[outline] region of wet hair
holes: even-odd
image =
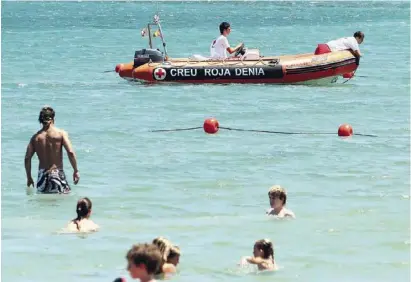
[[[219,27],[220,33],[223,34],[224,30],[228,29],[230,26],[231,25],[227,22],[222,22]]]
[[[263,258],[265,259],[269,259],[271,256],[271,258],[274,263],[274,251],[272,242],[268,239],[262,239],[255,242],[255,246],[260,249],[263,250]]]
[[[133,245],[126,255],[126,258],[130,264],[130,262],[137,266],[141,264],[145,265],[147,273],[151,275],[155,274],[161,266],[162,257],[158,247],[153,244],[144,243],[140,244]]]
[[[268,192],[268,196],[271,197],[278,197],[283,201],[283,205],[287,204],[286,203],[287,198],[287,194],[285,189],[279,185],[273,185]]]
[[[353,37],[357,38],[364,39],[365,36],[363,32],[359,31],[358,31],[354,33]]]
[[[79,222],[88,215],[92,208],[92,203],[90,199],[86,197],[85,198],[81,198],[77,203],[76,210],[77,216],[78,217],[72,220],[76,225],[78,230],[80,230],[79,226]]]
[[[166,263],[169,256],[172,245],[170,241],[163,237],[158,237],[154,239],[152,243],[159,249],[161,256],[162,260],[159,270],[158,268],[158,273],[162,273],[162,266]]]
[[[46,125],[50,123],[50,121],[54,120],[55,114],[55,112],[53,108],[49,106],[46,106],[42,108],[39,114],[39,116],[38,120],[40,124]]]
[[[167,259],[168,260],[169,260],[177,256],[180,256],[181,254],[180,250],[178,246],[174,246],[174,245],[170,247],[170,251],[168,256]]]

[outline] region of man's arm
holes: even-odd
[[[24,160],[26,173],[27,181],[27,187],[30,187],[32,184],[34,187],[34,182],[31,175],[31,160],[35,152],[34,142],[35,134],[30,140],[26,150],[25,158]]]
[[[239,44],[234,48],[230,47],[226,48],[227,52],[231,54],[235,52],[240,48],[241,48],[242,44],[241,42],[240,44]]]
[[[349,41],[348,46],[353,52],[356,57],[361,57],[361,52],[360,54],[359,46],[355,38],[354,37],[352,41]]]
[[[34,139],[34,135],[30,140],[26,150],[26,152],[24,160],[26,175],[28,180],[31,179],[31,160],[35,152],[35,149],[33,143]]]
[[[352,52],[356,55],[354,56],[361,57],[361,54],[359,50],[354,51]]]
[[[232,48],[229,43],[227,38],[224,37],[224,39],[223,44],[226,50],[229,54],[231,54],[235,52],[236,52],[240,47],[241,49],[242,43],[238,44],[235,48]]]
[[[76,156],[67,132],[63,130],[62,129],[63,139],[63,145],[67,153],[69,160],[74,171],[74,172],[78,172]]]
[[[252,264],[256,264],[258,265],[263,263],[265,261],[259,257],[249,257],[245,260],[248,260],[246,261]]]

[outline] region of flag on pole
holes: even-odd
[[[160,30],[158,30],[153,33],[153,37],[159,37],[160,36],[161,37],[162,36]]]
[[[141,36],[144,37],[147,33],[147,28],[143,28],[141,31]]]

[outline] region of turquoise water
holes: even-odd
[[[157,236],[165,236],[180,246],[183,251],[177,281],[410,281],[410,160],[410,18],[410,7],[408,2],[328,2],[289,1],[281,2],[2,2],[2,183],[2,281],[110,281],[126,272],[125,254],[133,243],[150,241]],[[364,56],[356,74],[360,76],[344,84],[320,87],[306,86],[235,85],[223,86],[185,85],[148,87],[123,81],[116,73],[102,73],[118,64],[131,61],[135,50],[147,46],[147,40],[140,37],[140,31],[158,9],[161,16],[169,53],[173,58],[207,53],[210,41],[218,34],[218,24],[225,19],[232,24],[231,45],[243,41],[246,46],[258,48],[264,56],[312,52],[318,43],[364,31],[366,39],[360,48]],[[56,109],[56,125],[67,130],[77,153],[81,179],[69,196],[46,196],[26,193],[23,159],[28,140],[39,127],[36,119],[43,104],[51,104]],[[341,123],[350,123],[355,133],[376,134],[377,138],[358,136],[343,140],[336,135],[281,135],[221,130],[217,135],[205,135],[202,130],[152,134],[151,130],[202,126],[204,119],[214,115],[224,127],[286,131],[336,132]],[[242,256],[251,255],[254,241],[268,237],[274,242],[276,259],[281,269],[277,272],[263,275],[237,266]],[[93,200],[93,220],[103,228],[100,232],[84,237],[56,234],[75,214],[76,201],[85,195]],[[282,221],[265,217],[268,206],[267,190],[274,184],[282,184],[288,191],[287,206],[295,212],[297,219]],[[72,170],[65,156],[66,175],[71,180]],[[34,158],[32,175],[36,179],[38,161]]]

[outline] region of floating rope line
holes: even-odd
[[[184,128],[178,129],[173,129],[157,130],[153,130],[149,132],[165,132],[180,131],[186,131],[199,129],[203,128],[201,126],[199,127]]]
[[[326,132],[288,132],[278,131],[260,130],[256,130],[240,129],[225,127],[220,127],[218,128],[223,129],[235,131],[247,131],[251,132],[268,133],[278,134],[295,135],[334,135],[337,133],[333,132],[334,133]],[[378,137],[375,135],[373,135],[356,133],[352,135],[355,135],[371,137]]]
[[[293,135],[336,135],[336,132],[293,132],[277,131],[265,130],[245,129],[226,127],[220,127],[215,119],[208,119],[203,126],[186,128],[168,129],[156,130],[152,130],[149,132],[169,132],[186,131],[195,130],[203,128],[206,133],[215,134],[219,129],[223,129],[233,131],[249,132],[264,133],[274,134]],[[377,137],[379,136],[369,134],[353,133],[352,135],[362,136],[369,137]]]
[[[328,135],[335,135],[335,133],[327,133],[303,132],[287,132],[279,131],[261,130],[243,129],[232,128],[226,127],[219,127],[220,129],[224,129],[234,131],[245,131],[263,133],[270,133],[277,134],[296,135],[313,134]]]

